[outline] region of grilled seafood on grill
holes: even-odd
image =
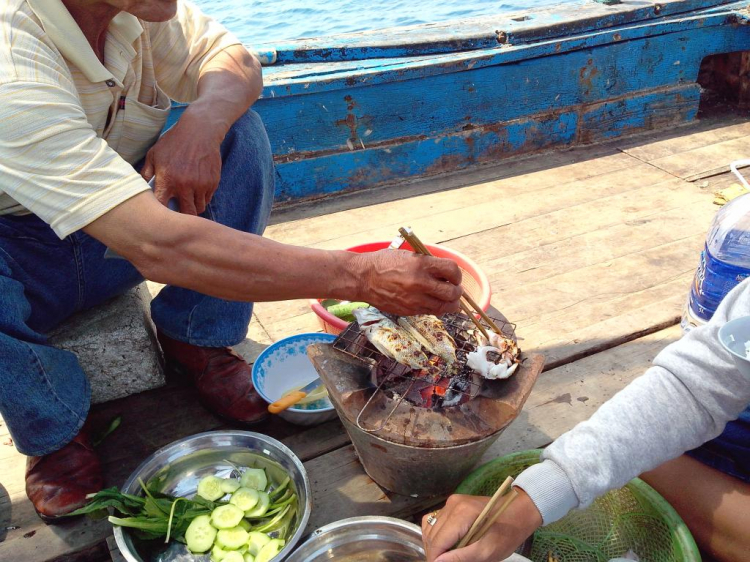
[[[403,328],[429,352],[443,359],[448,367],[452,366],[456,361],[456,343],[446,329],[442,321],[432,315],[419,315],[419,316],[398,317],[398,324]]]
[[[414,375],[440,387],[443,396],[451,380],[462,372],[464,365],[477,374],[489,380],[506,379],[513,375],[518,366],[520,351],[515,341],[503,335],[489,331],[489,340],[478,329],[459,327],[455,337],[449,333],[444,322],[434,316],[428,315],[401,317],[394,321],[373,306],[352,311],[359,325],[360,331],[381,354],[415,371]],[[447,381],[444,385],[437,384],[442,380]]]
[[[374,307],[355,309],[353,313],[360,327],[360,330],[375,347],[382,353],[400,363],[415,369],[425,369],[430,367],[429,359],[422,349],[420,343],[412,337],[410,333],[405,330],[384,315]]]
[[[479,344],[476,351],[468,354],[467,365],[485,378],[492,380],[505,379],[513,375],[518,366],[520,352],[516,343],[512,340],[494,332],[489,332],[489,341],[480,334],[477,338]]]

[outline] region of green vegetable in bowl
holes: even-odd
[[[353,310],[360,308],[368,308],[370,304],[363,302],[347,302],[343,303],[339,302],[339,303],[326,306],[324,305],[328,312],[339,318],[348,322],[354,322]]]
[[[236,506],[231,504],[229,505],[223,505],[214,509],[211,515],[211,524],[218,529],[230,529],[239,525],[244,516],[244,512]]]
[[[185,536],[186,542],[189,550],[194,553],[204,553],[211,549],[218,532],[211,524],[209,515],[202,515],[197,517],[191,522],[186,531]]]
[[[239,480],[233,479],[223,479],[221,485],[221,491],[225,493],[225,494],[229,494],[233,493],[241,487]]]
[[[239,480],[207,476],[199,482],[197,495],[192,499],[170,496],[149,488],[141,482],[144,496],[124,494],[115,488],[106,489],[92,496],[88,504],[70,515],[92,514],[111,508],[118,515],[109,517],[109,521],[116,525],[131,528],[140,539],[163,539],[168,542],[172,539],[185,543],[190,551],[197,554],[210,552],[211,562],[268,562],[280,553],[294,529],[293,525],[297,511],[297,495],[290,486],[292,480],[288,475],[277,485],[270,481],[266,472],[263,468],[236,468],[242,474]]]
[[[197,494],[202,497],[210,501],[215,501],[227,494],[222,490],[223,480],[215,476],[205,476],[199,483],[197,489]]]
[[[258,490],[265,490],[268,485],[268,480],[264,469],[248,468],[242,475],[240,481],[242,487]]]
[[[278,539],[273,539],[267,544],[261,550],[255,558],[255,562],[268,562],[278,555],[282,551],[285,544],[285,541]]]
[[[264,516],[268,512],[271,502],[269,494],[265,492],[257,492],[258,502],[252,509],[246,510],[245,517],[252,519],[253,518],[260,518]]]
[[[240,526],[238,526],[231,529],[220,529],[216,535],[216,544],[225,549],[230,550],[235,550],[244,546],[248,540],[248,532]]]
[[[260,493],[256,489],[250,488],[240,487],[232,496],[230,499],[230,504],[234,505],[244,512],[251,510],[259,503]]]
[[[249,533],[248,546],[248,553],[253,556],[257,556],[264,546],[270,542],[271,538],[267,534],[253,531]]]

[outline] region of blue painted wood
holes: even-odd
[[[277,165],[277,203],[331,194],[401,181],[407,178],[426,176],[463,169],[479,163],[498,162],[506,158],[552,148],[566,147],[581,142],[594,142],[609,135],[606,131],[627,129],[630,133],[645,130],[654,125],[665,126],[678,124],[694,118],[699,96],[699,87],[693,83],[664,91],[648,93],[635,99],[623,99],[576,109],[572,111],[552,111],[539,115],[435,138],[411,139],[394,145],[338,154],[330,154]]]
[[[717,53],[750,49],[750,31],[737,8],[745,3],[735,3],[719,8],[525,44],[449,54],[355,61],[278,65],[268,69],[263,97],[256,105],[267,126],[277,162],[277,201],[290,201],[364,188],[414,177],[438,173],[546,149],[604,140],[628,133],[687,122],[696,116],[700,92],[695,82],[702,58]]]
[[[648,21],[730,3],[728,0],[666,0],[656,1],[624,0],[614,5],[605,5],[587,0],[580,0],[551,7],[525,10],[521,12],[420,26],[369,31],[322,38],[296,40],[283,44],[267,44],[259,47],[275,49],[278,63],[347,61],[425,55],[491,48],[501,43],[525,43],[599,30],[631,23]]]
[[[734,10],[706,15],[683,16],[679,18],[657,23],[641,24],[533,44],[448,55],[437,55],[433,57],[410,57],[402,59],[381,59],[377,61],[365,61],[369,64],[355,65],[351,63],[328,63],[321,65],[317,71],[311,72],[312,65],[306,65],[301,72],[282,73],[275,69],[267,74],[267,86],[264,91],[263,98],[275,98],[291,95],[305,95],[330,90],[348,89],[356,85],[369,86],[402,80],[420,79],[439,74],[449,74],[503,64],[509,64],[525,60],[620,43],[685,31],[695,31],[711,27],[726,27],[735,25],[739,17]],[[715,42],[710,40],[709,45]]]
[[[515,119],[556,108],[564,108],[695,80],[700,62],[707,51],[703,49],[681,50],[691,36],[686,32],[647,39],[640,42],[620,42],[609,47],[580,50],[553,57],[536,58],[518,63],[479,68],[472,71],[432,76],[422,79],[385,83],[365,88],[351,88],[308,95],[260,100],[256,106],[271,131],[272,149],[281,160],[305,158],[317,152],[355,150],[390,142],[397,138],[428,137]],[[736,41],[731,30],[716,28],[712,33],[717,44]],[[745,43],[750,47],[750,32]]]

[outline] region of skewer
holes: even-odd
[[[490,339],[489,334],[481,323],[468,308],[466,301],[493,330],[497,335],[502,335],[502,332],[494,322],[481,308],[467,292],[466,290],[462,288],[463,292],[462,297],[465,301],[460,301],[461,308],[466,315],[469,316],[487,340]],[[398,229],[401,235],[412,247],[416,252],[424,255],[433,256],[429,250],[413,232],[411,229],[402,228]]]
[[[509,476],[498,488],[490,500],[474,522],[465,536],[459,542],[456,548],[460,549],[466,547],[472,542],[480,528],[483,528],[487,517],[495,507],[499,501],[513,482],[513,478]]]

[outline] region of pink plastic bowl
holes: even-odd
[[[487,277],[477,264],[462,254],[443,246],[427,245],[431,253],[437,257],[450,259],[457,263],[462,272],[462,284],[467,293],[471,296],[484,311],[490,307],[491,288]],[[322,299],[314,299],[309,301],[312,309],[315,313],[324,332],[332,334],[339,334],[348,326],[348,322],[341,319],[328,312],[321,304]],[[389,247],[390,242],[375,242],[351,247],[347,251],[358,253],[362,253],[378,251]],[[408,243],[404,243],[399,251],[414,251]]]

